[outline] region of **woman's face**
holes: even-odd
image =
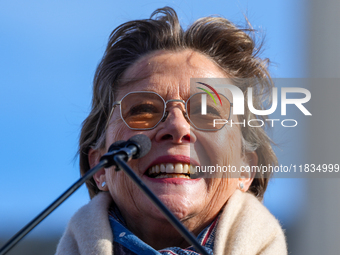
[[[130,161],[129,164],[135,172],[143,181],[180,220],[191,230],[196,230],[217,215],[223,205],[238,187],[240,179],[236,178],[206,178],[190,179],[182,174],[163,176],[165,178],[150,178],[147,171],[153,166],[171,164],[180,168],[191,162],[197,164],[226,166],[230,165],[241,166],[244,162],[241,151],[241,134],[238,125],[227,126],[216,132],[199,131],[191,127],[183,115],[184,103],[172,102],[166,107],[169,114],[165,122],[161,122],[155,129],[144,131],[137,131],[129,129],[120,117],[119,106],[114,111],[107,129],[105,150],[100,151],[100,156],[106,152],[111,144],[119,140],[127,140],[137,134],[144,134],[150,138],[152,145],[150,152],[142,158]],[[135,91],[154,91],[163,97],[165,101],[172,99],[180,99],[186,101],[190,96],[190,78],[229,78],[211,60],[199,53],[188,50],[178,52],[158,51],[142,58],[125,71],[123,79],[136,81],[120,88],[117,94],[116,101],[122,99],[127,93]],[[156,209],[152,203],[126,175],[123,171],[115,171],[110,168],[101,172],[101,180],[105,180],[110,193],[127,221],[137,219],[151,219],[155,222],[165,222],[164,216]]]

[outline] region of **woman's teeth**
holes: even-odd
[[[189,164],[178,163],[172,164],[174,163],[166,163],[168,164],[163,164],[155,165],[148,169],[147,174],[149,176],[155,178],[186,178],[190,179],[190,174],[194,174],[195,172],[195,167]]]

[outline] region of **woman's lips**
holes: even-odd
[[[198,165],[198,163],[194,161],[194,160],[187,156],[181,155],[164,155],[155,159],[148,167],[149,168],[154,165],[160,164],[163,163],[185,163],[190,164],[190,163],[194,165]]]
[[[147,170],[151,168],[152,166],[171,163],[174,164],[179,163],[191,165],[196,166],[200,165],[196,162],[196,161],[187,156],[181,155],[165,155],[157,158],[149,164],[149,166],[144,170],[144,174],[146,174]]]
[[[182,182],[184,180],[192,180],[192,178],[195,174],[195,165],[199,165],[189,157],[181,155],[165,155],[160,157],[159,157],[151,163],[144,173],[148,178],[162,180],[162,183],[166,178],[166,182],[171,181],[168,179],[179,179],[178,181]]]
[[[144,175],[144,179],[145,177],[148,181],[156,183],[173,184],[194,184],[200,181],[202,179],[200,178],[193,179],[181,178],[153,178],[149,177],[146,175]]]

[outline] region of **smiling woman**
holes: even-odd
[[[269,139],[262,128],[251,129],[237,125],[216,129],[209,125],[201,126],[194,109],[201,97],[201,90],[190,88],[190,78],[255,78],[260,82],[253,100],[255,109],[264,109],[259,95],[271,86],[270,78],[266,70],[264,61],[256,57],[255,44],[245,32],[222,18],[204,18],[197,21],[186,31],[181,29],[176,13],[170,8],[163,8],[156,11],[149,20],[139,20],[125,23],[112,32],[107,49],[95,75],[92,111],[84,122],[80,139],[80,166],[82,175],[96,165],[112,143],[121,140],[127,140],[136,134],[145,134],[150,138],[152,145],[151,151],[145,156],[130,163],[132,169],[188,229],[196,235],[209,254],[286,254],[285,239],[281,228],[276,220],[260,202],[268,182],[269,175],[242,174],[238,177],[220,178],[206,178],[195,173],[196,166],[211,165],[231,165],[239,169],[243,166],[266,164],[276,164],[276,158],[271,148]],[[87,184],[92,201],[79,210],[72,219],[58,246],[56,254],[198,254],[172,226],[150,201],[122,171],[116,172],[112,167],[99,171]],[[238,121],[238,117],[229,113],[233,98],[227,91],[223,96],[224,110],[208,103],[205,115]],[[254,115],[247,111],[245,115],[248,119]]]

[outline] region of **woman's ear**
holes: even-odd
[[[92,148],[90,148],[88,154],[88,159],[90,167],[91,168],[95,167],[99,162],[101,157],[101,153],[100,150],[96,150]]]
[[[98,189],[104,191],[108,191],[108,187],[106,184],[106,172],[104,168],[101,169],[93,175],[93,179],[94,179],[97,185]],[[88,153],[88,160],[91,168],[95,167],[99,162],[102,155],[103,154],[99,151],[101,150],[96,150],[91,148]]]
[[[246,153],[246,154],[243,161],[242,172],[240,172],[239,183],[239,189],[244,192],[246,192],[249,188],[255,176],[256,172],[252,171],[252,166],[257,166],[258,161],[258,157],[255,151],[253,152]]]

